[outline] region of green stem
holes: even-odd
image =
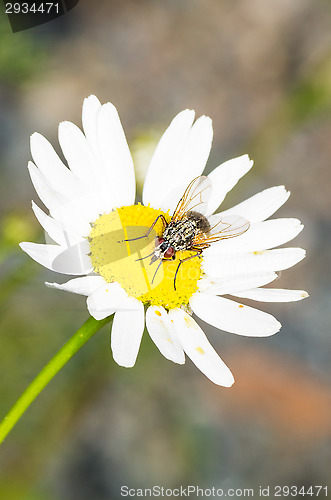
[[[52,379],[60,370],[75,354],[90,338],[106,324],[111,321],[111,317],[98,321],[91,316],[64,345],[41,371],[19,398],[4,418],[0,424],[0,444],[2,442],[29,406]]]

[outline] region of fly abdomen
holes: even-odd
[[[205,216],[198,212],[192,211],[191,211],[187,213],[187,215],[188,219],[194,221],[198,230],[203,233],[208,233],[210,229],[210,225],[208,220]]]

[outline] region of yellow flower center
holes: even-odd
[[[155,258],[155,236],[163,237],[164,225],[162,218],[158,219],[152,230],[149,230],[159,215],[163,215],[168,223],[171,216],[161,211],[139,204],[119,208],[107,214],[102,214],[94,223],[88,239],[90,244],[90,256],[95,273],[103,277],[107,283],[118,282],[124,288],[128,295],[137,299],[148,305],[159,305],[169,309],[175,308],[188,304],[189,299],[197,289],[197,282],[201,277],[201,258],[195,256],[196,252],[188,250],[175,252],[175,260]],[[182,260],[188,257],[193,257],[187,260]]]

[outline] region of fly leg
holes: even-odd
[[[154,274],[152,279],[151,284],[153,284],[155,277],[163,261],[161,258],[160,261]],[[154,250],[152,253],[146,256],[135,260],[135,262],[143,260],[153,255],[154,255]],[[152,263],[153,262],[150,262],[150,266]]]
[[[174,289],[176,292],[176,280],[178,272],[179,269],[182,263],[191,259],[199,256],[200,257],[201,252],[202,254],[202,249],[198,249],[194,248],[192,249],[196,251],[196,253],[195,254],[185,258],[185,259],[180,260],[180,261],[177,267],[174,279]]]
[[[143,257],[136,259],[135,258],[136,263],[138,261],[140,261],[152,256],[153,254],[154,256],[154,250],[153,252]],[[123,240],[126,241],[128,240]]]
[[[151,284],[153,284],[155,277],[159,269],[161,264],[162,264],[162,259],[160,259],[160,261],[154,274],[152,279]]]
[[[145,234],[141,236],[134,238],[121,240],[117,242],[120,243],[128,241],[133,241],[138,240],[143,238],[147,238],[157,222],[161,217],[161,219],[165,227],[167,226],[167,222],[163,215],[161,214],[155,219],[153,223]]]
[[[145,234],[139,237],[130,239],[125,239],[117,242],[120,243],[125,242],[138,240],[143,238],[147,238],[160,217],[165,227],[167,226],[167,222],[163,215],[161,213],[154,221],[153,223]],[[154,250],[153,252],[146,256],[138,259],[135,260],[137,261],[143,260],[145,259],[152,256],[154,254]]]

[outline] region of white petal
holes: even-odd
[[[116,312],[113,323],[111,335],[111,346],[114,360],[120,365],[126,367],[130,367],[134,366],[138,353],[144,329],[144,308],[142,302],[139,301],[131,297],[127,299],[129,309]]]
[[[51,217],[47,215],[32,201],[32,208],[34,212],[36,217],[43,228],[53,241],[64,247],[67,247],[81,241],[81,236],[75,233],[75,231],[70,228],[70,232],[60,224],[60,222]]]
[[[171,190],[174,180],[168,173],[173,174],[172,168],[174,164],[177,166],[177,161],[186,142],[194,119],[195,114],[193,110],[184,110],[175,117],[161,138],[156,148],[148,169],[144,183],[143,196],[143,201],[144,205],[150,204],[157,209],[160,203],[160,187],[162,187],[162,195]],[[162,178],[162,183],[159,182]]]
[[[279,289],[271,288],[255,288],[239,292],[231,294],[240,298],[245,298],[265,302],[287,302],[298,301],[308,297],[308,293],[302,290]]]
[[[52,146],[45,137],[38,133],[35,133],[31,136],[30,141],[31,153],[35,163],[54,190],[60,193],[70,197],[74,188],[75,180],[70,171],[62,162],[55,151]]]
[[[33,162],[28,162],[28,168],[33,184],[40,199],[49,209],[52,216],[63,224],[68,220],[77,228],[75,232],[81,233],[90,220],[89,214],[93,208],[93,199],[88,191],[83,189],[79,179],[75,178],[69,170],[65,167],[70,176],[67,180],[60,174],[58,180],[52,179],[50,175],[46,176],[41,169],[37,168]]]
[[[284,244],[297,236],[302,231],[303,226],[298,219],[291,218],[283,218],[281,219],[273,219],[257,223],[251,226],[248,231],[241,235],[230,239],[220,241],[211,245],[206,252],[208,254],[216,254],[236,252],[250,252],[261,251]]]
[[[241,274],[235,274],[226,276],[222,279],[216,280],[204,278],[198,282],[199,290],[209,294],[218,295],[231,294],[242,290],[246,290],[250,288],[263,286],[278,278],[277,274],[273,272],[265,273],[253,273],[248,272]]]
[[[240,178],[246,174],[250,170],[253,165],[253,161],[249,159],[248,155],[243,155],[243,156],[226,161],[213,170],[208,176],[212,182],[212,193],[208,205],[208,215],[212,214],[220,205],[223,201],[227,193],[236,185]],[[236,213],[236,215],[242,215],[248,218],[245,213]]]
[[[121,304],[123,302],[127,299],[127,295],[123,288],[117,283],[104,283],[103,285],[95,290],[88,296],[87,301],[87,306],[90,314],[97,320],[101,320],[114,313]]]
[[[51,196],[51,200],[43,200],[52,213],[56,207],[62,211],[71,212],[78,221],[90,221],[96,218],[94,216],[100,212],[98,205],[95,207],[95,200],[91,195],[91,181],[88,186],[84,186],[78,177],[73,175],[72,173],[61,161],[51,145],[42,135],[36,133],[31,136],[31,151],[37,165],[38,169],[34,169],[33,164],[29,164],[29,170],[32,170],[32,174],[35,178],[39,178],[39,185],[43,185],[43,193]]]
[[[146,326],[151,338],[162,354],[168,359],[176,363],[183,364],[185,363],[185,358],[183,350],[172,330],[172,326],[170,320],[169,320],[167,311],[162,307],[156,306],[151,306],[147,309],[146,316]]]
[[[90,233],[89,219],[82,214],[82,210],[86,205],[86,201],[77,205],[77,200],[74,198],[72,199],[54,190],[40,170],[31,162],[28,162],[28,168],[32,182],[39,197],[44,204],[49,210],[54,219],[58,220],[64,228],[74,227],[77,235],[86,236]],[[91,207],[86,207],[90,210],[91,210]],[[68,232],[72,232],[69,229]]]
[[[193,179],[202,174],[207,162],[210,152],[212,144],[213,134],[212,120],[208,117],[203,115],[196,120],[191,129],[186,143],[179,160],[181,168],[179,174],[180,181],[186,184],[190,183]]]
[[[166,191],[163,181],[160,187],[160,203],[163,210],[169,210],[171,214],[175,209],[179,200],[183,195],[185,190],[192,180],[201,175],[204,169],[209,156],[212,142],[213,133],[212,122],[210,118],[202,115],[194,124],[191,129],[186,142],[177,160],[177,163],[172,165],[167,174],[173,177],[177,182],[170,182]]]
[[[36,217],[43,228],[54,241],[60,245],[64,246],[68,246],[66,238],[63,230],[59,222],[55,220],[51,217],[47,215],[32,201],[32,208],[34,212]]]
[[[177,181],[169,185],[169,189],[166,193],[162,181],[160,195],[160,206],[164,211],[168,210],[173,213],[184,192],[193,179],[201,175],[204,169],[210,152],[213,134],[212,123],[211,118],[202,115],[194,124],[190,132],[186,143],[180,156],[177,161],[177,168],[174,164],[172,174]]]
[[[274,317],[269,314],[254,308],[240,304],[231,300],[222,297],[214,296],[202,293],[197,293],[191,297],[190,304],[194,313],[203,320],[215,327],[228,332],[246,336],[266,337],[274,334],[279,331],[281,325]]]
[[[250,221],[251,224],[263,221],[272,215],[286,202],[290,195],[290,192],[286,190],[284,186],[277,186],[265,190],[257,194],[229,209],[219,214],[222,216],[233,214],[244,215],[246,219]]]
[[[92,266],[89,257],[85,254],[87,242],[83,242],[67,249],[65,249],[59,245],[39,244],[27,242],[21,242],[20,246],[30,257],[48,269],[65,274],[89,274],[92,270]]]
[[[97,97],[91,94],[89,97],[85,99],[83,104],[82,119],[83,126],[86,137],[90,145],[94,152],[98,152],[98,146],[97,123],[97,116],[99,111],[101,107],[101,104]]]
[[[100,276],[85,276],[83,277],[75,278],[63,284],[45,282],[47,287],[65,291],[81,295],[89,296],[98,288],[102,287],[105,283],[104,279]]]
[[[53,270],[60,273],[67,274],[77,275],[88,274],[92,272],[93,268],[90,257],[87,255],[90,251],[89,243],[85,240],[84,240],[66,249],[58,255],[56,257],[53,262]]]
[[[85,200],[85,205],[83,199],[80,200],[74,199],[65,204],[60,204],[50,209],[50,215],[61,224],[65,231],[70,234],[76,234],[81,239],[89,236],[91,229],[90,222],[94,222],[99,215],[93,217],[92,213],[98,213],[96,208],[93,204],[93,200],[91,199]],[[87,214],[83,214],[83,209],[86,210]]]
[[[98,113],[97,120],[97,127],[100,153],[109,183],[113,189],[117,207],[134,204],[135,198],[135,179],[133,163],[132,159],[125,136],[116,108],[112,104],[108,103],[101,107]]]
[[[31,180],[38,195],[40,199],[49,210],[50,210],[60,204],[64,204],[68,201],[64,196],[57,193],[47,180],[40,170],[30,161],[28,164],[28,168]]]
[[[210,344],[201,328],[197,324],[187,313],[180,309],[173,309],[169,311],[169,317],[173,322],[174,327],[180,341],[186,353],[197,367],[203,373],[213,382],[218,385],[229,387],[233,384],[234,379],[229,369],[221,359]]]
[[[237,274],[243,273],[247,271],[255,272],[280,271],[292,267],[303,259],[306,254],[305,250],[300,248],[283,248],[279,249],[266,250],[258,252],[235,253],[229,254],[211,254],[208,249],[204,250],[202,265],[204,272],[212,278],[218,278],[230,275],[233,271]]]
[[[46,268],[54,271],[53,263],[56,257],[62,253],[64,249],[63,247],[56,245],[43,244],[39,244],[28,242],[23,242],[19,245],[24,252],[25,252],[34,260]]]
[[[95,183],[96,178],[96,174],[100,169],[97,159],[96,159],[88,142],[84,135],[78,127],[70,122],[66,121],[60,123],[58,133],[60,146],[67,161],[70,169],[81,181],[90,185]]]
[[[63,153],[67,160],[70,168],[78,178],[82,184],[80,191],[75,196],[80,199],[90,222],[96,219],[100,213],[109,212],[115,207],[115,200],[111,197],[112,188],[104,169],[104,165],[98,152],[93,151],[91,146],[79,128],[71,122],[62,122],[59,126],[59,140]]]
[[[143,194],[143,202],[146,206],[149,202],[154,207],[172,211],[190,182],[202,173],[210,152],[213,132],[210,118],[204,116],[200,117],[192,127],[195,112],[191,110],[185,110],[175,117],[161,139],[152,158],[146,177]]]

